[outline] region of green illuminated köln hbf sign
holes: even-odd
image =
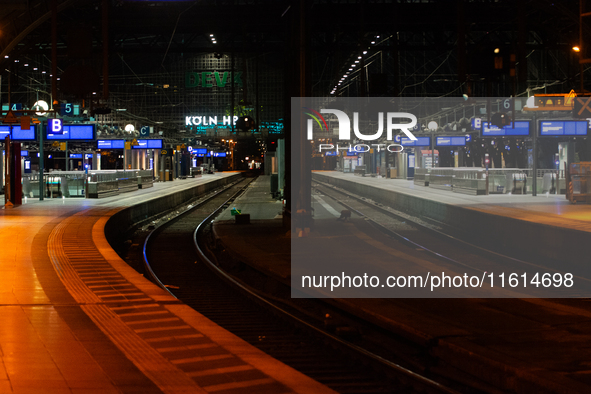
[[[200,87],[207,88],[216,86],[222,88],[226,86],[226,84],[230,85],[232,80],[232,72],[224,71],[226,72],[210,71],[204,71],[202,72],[186,72],[185,79],[185,87],[187,88]],[[234,72],[234,83],[242,87],[242,72]]]

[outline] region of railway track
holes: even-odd
[[[168,221],[151,232],[146,239],[144,247],[145,261],[156,282],[178,298],[216,323],[263,351],[286,364],[341,393],[385,393],[396,392],[451,393],[458,392],[444,384],[436,382],[371,352],[358,344],[353,344],[324,330],[297,309],[290,309],[289,305],[277,302],[273,297],[266,297],[220,269],[202,241],[202,233],[208,231],[208,224],[218,212],[227,207],[248,186],[245,180],[214,195],[177,217]]]
[[[463,233],[455,229],[451,229],[442,223],[437,223],[412,216],[366,198],[362,197],[320,181],[314,180],[313,187],[315,191],[332,199],[344,207],[367,219],[380,230],[401,242],[411,246],[436,258],[449,267],[460,268],[469,275],[481,275],[486,272],[516,272],[521,273],[529,271],[553,272],[557,273],[561,272],[551,267],[564,266],[564,263],[558,263],[554,261],[541,261],[534,263],[526,260],[519,256],[509,256],[498,250],[491,250],[485,247],[463,240]],[[579,290],[574,289],[562,289],[563,297],[579,297]],[[547,297],[547,293],[537,292],[533,289],[528,289],[527,297]],[[583,282],[587,286],[591,285],[591,280],[585,277],[575,276],[576,281]],[[458,236],[449,235],[457,232]]]

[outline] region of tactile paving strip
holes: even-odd
[[[70,293],[99,328],[109,336],[112,340],[137,367],[166,393],[282,393],[292,391],[285,386],[242,360],[214,342],[133,285],[107,261],[94,244],[92,237],[93,226],[99,218],[108,213],[107,208],[90,208],[64,220],[50,234],[48,244],[50,258],[58,275]]]

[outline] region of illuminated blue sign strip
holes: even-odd
[[[210,153],[206,153],[208,154],[204,157],[226,157],[226,152],[212,152],[212,154]]]
[[[571,121],[568,120],[564,121],[540,121],[540,136],[586,136],[588,133],[588,125],[587,121]]]
[[[3,139],[10,134],[11,140],[35,140],[35,126],[31,125],[29,130],[22,130],[20,125],[16,125],[12,126],[5,125],[0,127],[0,138]]]
[[[466,144],[466,137],[464,136],[440,136],[436,137],[436,145],[439,146],[465,146]]]
[[[52,133],[48,126],[46,129],[47,137],[48,140],[95,140],[95,125],[79,124],[74,125],[63,125],[63,134],[56,134]]]
[[[135,146],[135,145],[131,147],[134,149],[162,149],[163,145],[161,139],[151,139],[147,140],[143,139],[145,140],[137,140],[137,141],[139,145]]]
[[[491,125],[487,122],[482,122],[482,137],[510,136],[528,136],[530,132],[530,121],[515,121],[512,125],[504,126],[502,129],[497,127],[498,126]]]
[[[25,157],[29,156],[29,151],[27,150],[21,150],[21,157]],[[3,155],[7,154],[5,152],[5,150],[2,151]]]
[[[411,139],[407,137],[402,137],[399,143],[403,146],[430,146],[430,137],[417,137],[417,141]]]
[[[111,140],[98,140],[97,143],[97,149],[124,149],[125,147],[125,140],[119,139],[115,139]]]

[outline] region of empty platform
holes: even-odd
[[[507,253],[514,252],[519,255],[523,250],[531,251],[530,257],[560,260],[568,259],[573,260],[588,259],[588,237],[591,230],[591,205],[569,203],[564,195],[542,194],[537,196],[504,194],[483,196],[472,196],[434,188],[415,185],[412,181],[358,176],[330,171],[318,171],[313,174],[313,178],[328,183],[411,215],[426,218],[447,228],[454,229],[471,241]]]
[[[221,173],[200,178],[155,184],[153,188],[98,200],[74,199],[30,200],[20,207],[2,210],[0,214],[0,311],[0,393],[227,393],[332,392],[325,387],[266,355],[220,327],[166,293],[129,267],[109,246],[104,233],[105,224],[112,215],[129,207],[129,218],[143,218],[158,209],[164,209],[193,193],[219,187],[238,175],[234,173]]]

